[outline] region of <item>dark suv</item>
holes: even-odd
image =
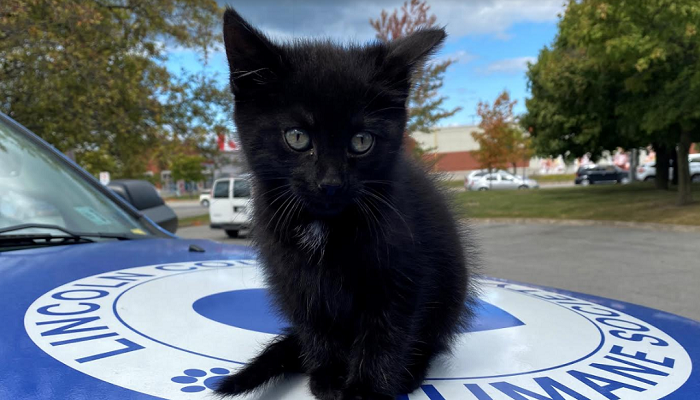
[[[625,183],[629,182],[629,173],[613,165],[605,166],[592,165],[590,166],[584,166],[579,168],[576,174],[575,183],[586,186],[590,184],[613,183]]]

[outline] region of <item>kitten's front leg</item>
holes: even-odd
[[[345,384],[345,377],[340,370],[333,367],[326,368],[328,369],[321,368],[309,373],[309,387],[313,395],[320,400],[343,400],[343,391]]]
[[[347,374],[347,352],[337,343],[330,337],[316,333],[312,333],[313,337],[304,347],[305,369],[309,377],[309,387],[314,396],[318,399],[323,400],[341,400]]]
[[[379,317],[365,324],[359,338],[353,346],[349,366],[347,388],[344,392],[343,400],[393,400],[401,391],[403,382],[409,372],[406,368],[409,357],[411,335],[406,325],[387,320],[383,317]]]

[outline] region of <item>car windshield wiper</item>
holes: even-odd
[[[0,247],[6,247],[49,246],[71,244],[90,243],[94,242],[93,238],[98,238],[122,240],[132,240],[133,238],[123,234],[118,234],[94,232],[83,233],[81,232],[74,232],[66,228],[57,225],[39,224],[22,224],[0,229]],[[64,233],[60,235],[54,235],[46,233],[42,233],[34,234],[30,233],[26,234],[7,234],[27,229],[37,229],[54,230]]]
[[[58,246],[70,244],[92,243],[95,241],[87,238],[67,236],[56,236],[48,234],[28,234],[26,235],[4,235],[0,236],[0,251],[15,250],[38,247],[43,247]]]

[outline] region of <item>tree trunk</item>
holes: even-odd
[[[679,144],[677,150],[677,161],[675,165],[678,175],[678,193],[677,204],[680,206],[690,204],[692,201],[691,185],[690,178],[688,156],[691,144],[691,132],[685,129],[681,131]]]
[[[493,172],[493,170],[492,166],[489,165],[488,168],[488,172],[490,176]],[[492,181],[493,180],[489,179],[489,189],[492,189]]]
[[[656,166],[655,185],[657,189],[662,190],[668,190],[669,179],[669,160],[667,146],[659,144],[655,144],[653,147],[655,151],[656,155]]]
[[[513,171],[513,175],[517,175],[517,163],[513,162],[512,165]]]
[[[672,172],[671,177],[671,184],[674,185],[678,185],[678,178],[679,168],[677,168],[678,162],[678,155],[677,151],[673,151],[673,149],[669,149],[669,158],[670,156],[669,163]]]

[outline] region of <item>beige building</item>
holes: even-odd
[[[474,125],[457,126],[436,128],[433,132],[429,133],[418,132],[411,136],[423,149],[430,149],[440,154],[446,153],[471,151],[478,150],[479,146],[473,138],[471,132],[480,132],[482,129]]]
[[[418,132],[412,135],[417,145],[431,153],[435,154],[437,158],[436,165],[436,170],[450,174],[452,179],[463,179],[468,172],[473,170],[480,169],[481,165],[474,157],[473,152],[479,149],[479,144],[472,138],[472,132],[478,132],[482,129],[475,125],[462,125],[460,126],[440,127],[429,133]],[[518,163],[518,167],[527,167],[529,163]]]

